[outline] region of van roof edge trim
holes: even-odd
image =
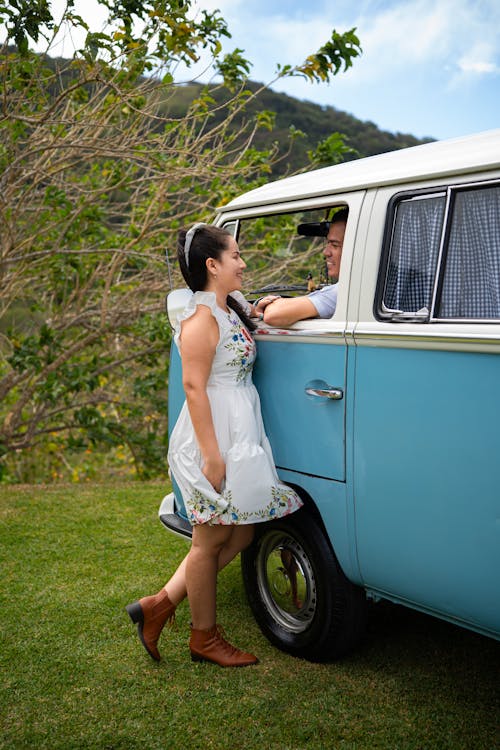
[[[473,135],[448,140],[436,141],[422,145],[385,153],[331,166],[270,182],[241,195],[217,209],[218,213],[273,203],[277,204],[304,198],[318,198],[324,195],[406,182],[413,180],[433,179],[439,176],[448,177],[455,174],[466,174],[500,168],[500,128]]]

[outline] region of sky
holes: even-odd
[[[192,12],[219,9],[233,37],[222,44],[228,53],[238,46],[253,64],[250,75],[252,80],[268,83],[274,80],[278,64],[298,64],[330,38],[333,29],[342,32],[355,27],[363,49],[362,56],[354,60],[353,67],[333,78],[331,83],[312,84],[297,78],[277,82],[272,88],[298,98],[336,107],[362,120],[369,120],[384,130],[440,139],[449,138],[500,127],[500,0],[321,0],[196,0],[192,0]],[[86,20],[99,17],[98,8],[91,16],[91,7],[96,0],[74,0]],[[177,75],[185,80],[206,69],[206,60],[190,72],[179,70]],[[62,0],[53,0],[51,5],[54,10],[62,5]]]

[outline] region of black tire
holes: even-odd
[[[306,509],[301,510],[283,519],[256,525],[255,541],[241,555],[242,573],[248,600],[254,616],[261,630],[271,643],[292,655],[314,661],[326,661],[340,658],[354,648],[364,631],[366,604],[364,591],[350,582],[343,573],[321,527]]]

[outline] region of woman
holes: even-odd
[[[187,595],[192,617],[190,648],[192,660],[213,662],[221,666],[246,666],[257,663],[257,658],[234,647],[226,641],[216,621],[216,595],[217,573],[252,541],[254,523],[284,516],[298,509],[302,504],[295,492],[279,482],[273,461],[271,449],[263,428],[259,397],[250,377],[257,348],[249,330],[256,328],[249,316],[261,316],[266,299],[253,306],[247,303],[240,291],[245,264],[233,237],[223,229],[196,223],[190,230],[179,234],[178,257],[183,276],[194,294],[180,319],[175,338],[182,360],[183,382],[186,399],[170,439],[168,458],[171,471],[180,489],[193,530],[191,550],[163,589],[155,595],[142,598],[126,608],[133,621],[138,624],[138,634],[148,653],[156,660],[160,659],[157,643],[164,624],[173,619],[176,607]]]

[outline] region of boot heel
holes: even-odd
[[[141,623],[143,622],[143,612],[141,606],[138,601],[128,605],[125,608],[131,619],[134,624]]]
[[[194,662],[201,662],[205,661],[205,659],[197,654],[191,653],[191,660]]]
[[[170,600],[166,591],[163,589],[154,595],[144,597],[126,606],[125,608],[133,623],[137,624],[137,634],[142,644],[149,655],[156,661],[160,661],[161,657],[157,647],[158,640],[165,624],[174,620],[176,607]]]

